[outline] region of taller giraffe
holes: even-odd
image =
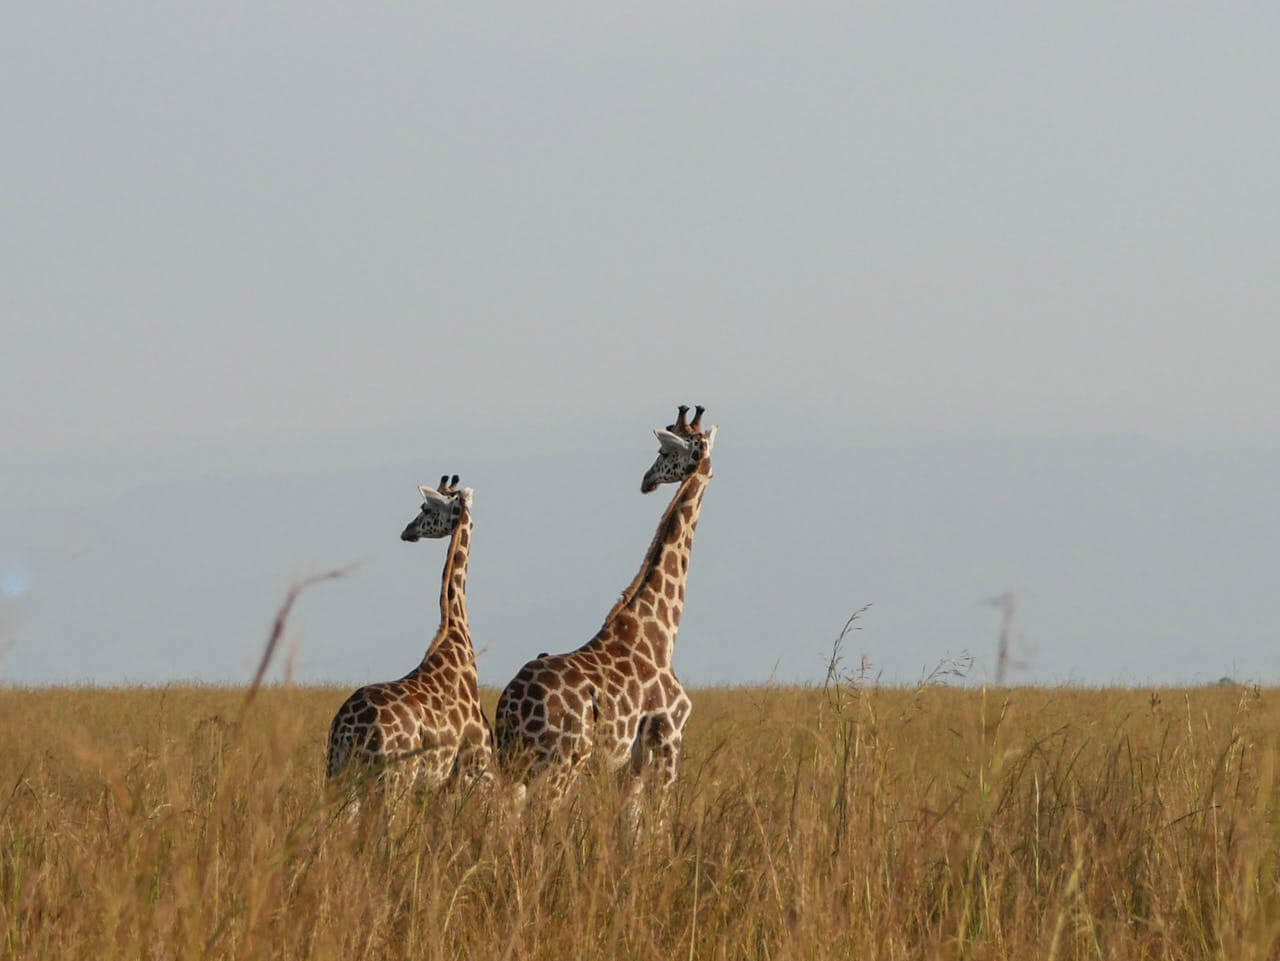
[[[439,488],[419,487],[424,502],[418,514],[400,534],[403,541],[450,536],[440,591],[440,625],[419,666],[399,680],[366,685],[351,694],[335,714],[329,733],[327,773],[331,779],[344,771],[352,760],[377,768],[388,764],[398,784],[436,787],[456,772],[469,784],[478,780],[487,785],[491,780],[491,732],[480,706],[474,653],[469,634],[465,590],[472,530],[472,490],[458,490],[458,476],[442,477]]]
[[[717,428],[701,431],[702,406],[698,406],[693,421],[686,424],[687,406],[680,406],[676,423],[655,432],[661,451],[640,485],[643,494],[666,482],[680,483],[661,520],[638,573],[611,610],[596,635],[574,652],[540,656],[524,665],[500,696],[495,716],[499,753],[505,758],[524,753],[528,766],[522,773],[526,781],[547,770],[552,798],[561,798],[576,772],[594,755],[611,771],[630,763],[638,776],[652,753],[658,754],[664,791],[675,778],[684,729],[693,705],[673,671],[672,656],[683,605],[692,543],[706,486],[713,475],[710,456]]]

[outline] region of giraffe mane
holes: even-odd
[[[464,505],[450,538],[445,565],[442,572],[440,606],[441,604],[441,619],[437,632],[428,646],[423,658],[424,663],[438,647],[449,632],[451,625],[451,606],[448,601],[448,591],[453,578],[454,560],[465,521],[469,513],[469,502],[464,501]]]
[[[653,539],[637,574],[608,613],[600,631],[605,630],[609,625],[634,599],[658,562],[659,555],[672,525],[678,522],[677,506],[682,504],[686,489],[694,483],[699,473],[697,469],[680,484],[660,520]]]

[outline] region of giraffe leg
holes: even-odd
[[[571,744],[562,743],[567,739],[561,736],[550,744],[539,745],[527,778],[527,784],[542,779],[544,791],[552,808],[559,807],[566,796],[578,769],[586,763],[591,753],[591,742],[584,738],[573,738]]]
[[[504,792],[507,811],[518,819],[522,815],[529,796],[529,784],[535,762],[531,750],[525,745],[513,746],[509,743],[505,745],[500,743],[496,760],[502,772],[502,782],[509,790]]]
[[[350,770],[348,769],[330,779],[331,784],[341,780],[342,785],[339,812],[344,814],[347,822],[355,821],[359,816],[361,808],[362,794],[361,785],[357,783]]]
[[[683,738],[682,731],[672,728],[654,733],[655,751],[657,757],[661,790],[667,791],[675,781],[677,776]]]
[[[648,740],[657,759],[659,784],[658,789],[658,829],[665,823],[665,813],[671,787],[677,776],[684,731],[667,716],[657,716],[650,719],[646,732]]]
[[[382,806],[391,811],[410,793],[418,779],[417,760],[397,758],[387,762],[385,767],[374,781],[374,788]]]
[[[648,717],[642,717],[638,724],[635,736],[632,741],[629,761],[621,770],[625,786],[624,815],[630,828],[634,831],[639,825],[643,795],[645,770],[651,764],[653,753],[652,746],[649,742],[648,731],[651,721]]]
[[[362,736],[349,725],[340,725],[335,721],[327,751],[326,780],[331,787],[340,788],[341,808],[348,822],[355,820],[359,815],[365,797],[375,786],[378,775],[376,760],[368,750],[368,735]]]
[[[653,719],[646,717],[642,717],[639,722],[631,746],[629,768],[632,776],[639,778],[653,759],[653,745],[650,741],[649,730]]]
[[[546,772],[545,790],[551,807],[554,809],[560,806],[567,794],[576,772],[571,760],[563,758],[556,758],[545,765],[537,773]]]
[[[348,823],[356,821],[363,812],[380,810],[384,807],[386,788],[385,780],[386,774],[380,759],[354,749],[345,768],[331,779],[333,783],[341,785],[342,797],[342,810]]]
[[[415,802],[421,804],[429,793],[444,786],[448,783],[453,772],[458,751],[452,744],[421,747],[407,763],[408,793],[412,794]]]
[[[539,733],[529,746],[533,757],[523,777],[524,785],[531,785],[536,781],[542,781],[541,790],[545,792],[553,808],[559,806],[579,769],[587,764],[593,749],[592,739],[580,724],[562,731],[547,729]]]
[[[486,735],[463,742],[459,749],[456,760],[457,773],[464,790],[469,792],[473,789],[486,796],[492,787],[494,779],[492,768],[492,752]]]
[[[340,733],[335,731],[331,733],[328,747],[326,769],[326,777],[331,780],[341,774],[348,764],[351,750],[351,737],[348,731]]]
[[[536,774],[546,769],[548,762],[543,757],[536,738],[520,730],[519,718],[508,710],[506,715],[498,713],[495,735],[496,752],[492,757],[488,780],[492,783],[495,769],[501,770],[503,788],[504,810],[517,819],[521,817],[530,795],[530,786]]]

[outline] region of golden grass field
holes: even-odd
[[[618,783],[600,775],[580,781],[566,807],[550,813],[534,799],[519,819],[493,800],[440,793],[347,819],[321,779],[326,729],[347,689],[264,688],[242,716],[243,689],[0,689],[0,919],[4,957],[31,959],[342,958],[488,959],[881,958],[1275,958],[1280,925],[1277,804],[1278,693],[1267,689],[882,689],[849,681],[827,687],[695,690],[682,774],[661,827],[650,810],[638,834],[628,829]]]

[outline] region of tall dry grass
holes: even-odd
[[[661,828],[630,833],[619,787],[606,776],[583,780],[564,809],[551,813],[534,803],[518,822],[485,799],[438,793],[348,821],[322,781],[325,729],[345,690],[265,688],[240,718],[244,691],[218,688],[0,690],[0,927],[5,958],[508,958],[1205,958],[1273,958],[1280,929],[1276,808],[1278,695],[1272,690],[880,689],[847,677],[828,687],[714,689],[695,692],[682,776]]]

